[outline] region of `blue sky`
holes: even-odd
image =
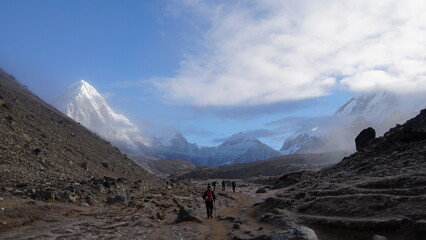
[[[380,90],[403,94],[426,92],[426,45],[426,31],[425,2],[412,0],[404,1],[329,0],[305,1],[284,0],[212,1],[193,0],[171,1],[162,0],[130,1],[26,1],[2,0],[0,20],[0,67],[9,72],[50,104],[72,83],[84,79],[105,96],[114,110],[127,116],[148,134],[164,137],[179,131],[191,142],[196,142],[200,145],[216,145],[234,133],[245,132],[248,136],[257,137],[277,149],[281,147],[285,137],[298,128],[294,123],[273,125],[279,120],[291,117],[310,118],[330,115],[353,96]]]

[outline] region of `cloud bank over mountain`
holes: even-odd
[[[258,0],[260,1],[176,1],[174,13],[178,17],[187,14],[197,15],[202,23],[192,22],[199,25],[202,37],[199,43],[201,49],[195,53],[188,54],[176,76],[158,85],[170,98],[202,106],[225,106],[266,104],[283,101],[307,99],[327,95],[336,89],[344,88],[354,92],[373,92],[382,90],[398,94],[420,93],[426,91],[426,61],[424,57],[426,36],[426,2],[414,0],[401,1],[397,0],[376,1],[362,0],[352,0],[344,1],[326,0],[304,1]]]

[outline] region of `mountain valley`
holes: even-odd
[[[1,126],[0,157],[0,239],[7,239],[206,239],[287,239],[319,240],[357,239],[424,240],[426,235],[425,189],[426,177],[426,109],[410,120],[389,130],[382,136],[368,142],[367,147],[357,153],[339,152],[278,156],[262,161],[236,163],[218,167],[195,166],[189,162],[127,155],[99,136],[45,103],[5,72],[0,71],[0,120]],[[205,219],[205,207],[201,194],[212,181],[219,182],[224,181],[226,189],[222,190],[217,185],[214,219]],[[247,145],[263,146],[257,140],[236,136],[219,146],[229,152],[242,149]],[[173,143],[176,148],[183,150],[188,146],[183,137]],[[230,189],[230,182],[237,182],[236,193]]]

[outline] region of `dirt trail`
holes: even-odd
[[[247,238],[256,236],[258,231],[272,231],[271,226],[264,224],[258,222],[255,212],[252,205],[260,200],[260,196],[254,194],[255,188],[249,187],[239,188],[238,192],[227,191],[223,192],[219,190],[215,192],[217,196],[215,218],[203,221],[209,228],[210,237],[205,239],[218,240],[230,239],[234,236],[243,237]]]
[[[23,209],[17,215],[20,219],[8,219],[9,225],[0,229],[0,239],[156,239],[175,239],[179,240],[189,239],[223,240],[235,238],[250,239],[276,230],[265,224],[259,223],[252,207],[254,203],[261,200],[262,195],[254,194],[256,187],[250,186],[242,188],[238,188],[238,192],[216,190],[216,210],[213,219],[206,219],[205,205],[200,195],[204,190],[206,184],[194,183],[195,186],[190,186],[186,189],[158,190],[154,193],[148,192],[133,195],[138,207],[129,207],[125,205],[113,205],[82,207],[74,204],[57,202],[49,203],[24,199],[10,198],[3,195],[3,205],[9,201],[11,205],[5,209]],[[177,203],[193,208],[201,218],[201,222],[191,222],[175,223],[178,210]],[[25,214],[28,214],[29,220],[25,220]],[[11,216],[13,212],[4,212]],[[6,216],[6,214],[0,214],[0,218]]]

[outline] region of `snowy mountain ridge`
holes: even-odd
[[[89,129],[120,147],[130,150],[137,150],[137,142],[143,142],[143,139],[137,126],[132,123],[124,116],[114,112],[103,97],[99,94],[95,88],[85,81],[82,80],[69,87],[57,101],[56,106],[60,111]]]
[[[377,136],[383,134],[385,130],[395,126],[396,123],[402,123],[416,114],[414,113],[422,108],[416,108],[417,104],[411,104],[410,109],[401,106],[401,100],[396,96],[386,92],[378,92],[372,94],[355,97],[351,99],[340,107],[332,116],[328,117],[328,121],[324,121],[319,125],[306,126],[295,133],[291,137],[286,138],[280,151],[283,154],[306,153],[315,153],[329,151],[350,150],[354,150],[353,140],[361,130],[367,127],[372,127],[376,129]],[[316,129],[316,131],[311,130]]]
[[[180,134],[176,134],[174,138],[172,138],[169,145],[161,145],[163,144],[151,145],[154,152],[160,155],[164,158],[180,159],[184,159],[189,161],[196,165],[212,165],[216,166],[233,163],[251,162],[252,161],[262,160],[281,155],[280,153],[255,138],[242,137],[237,133],[216,147],[200,147],[195,143],[190,143]]]
[[[398,101],[395,95],[385,92],[378,92],[372,94],[366,95],[362,95],[351,99],[342,106],[336,111],[334,115],[352,116],[356,116],[363,115],[367,120],[377,122],[382,121],[385,115],[398,108]]]

